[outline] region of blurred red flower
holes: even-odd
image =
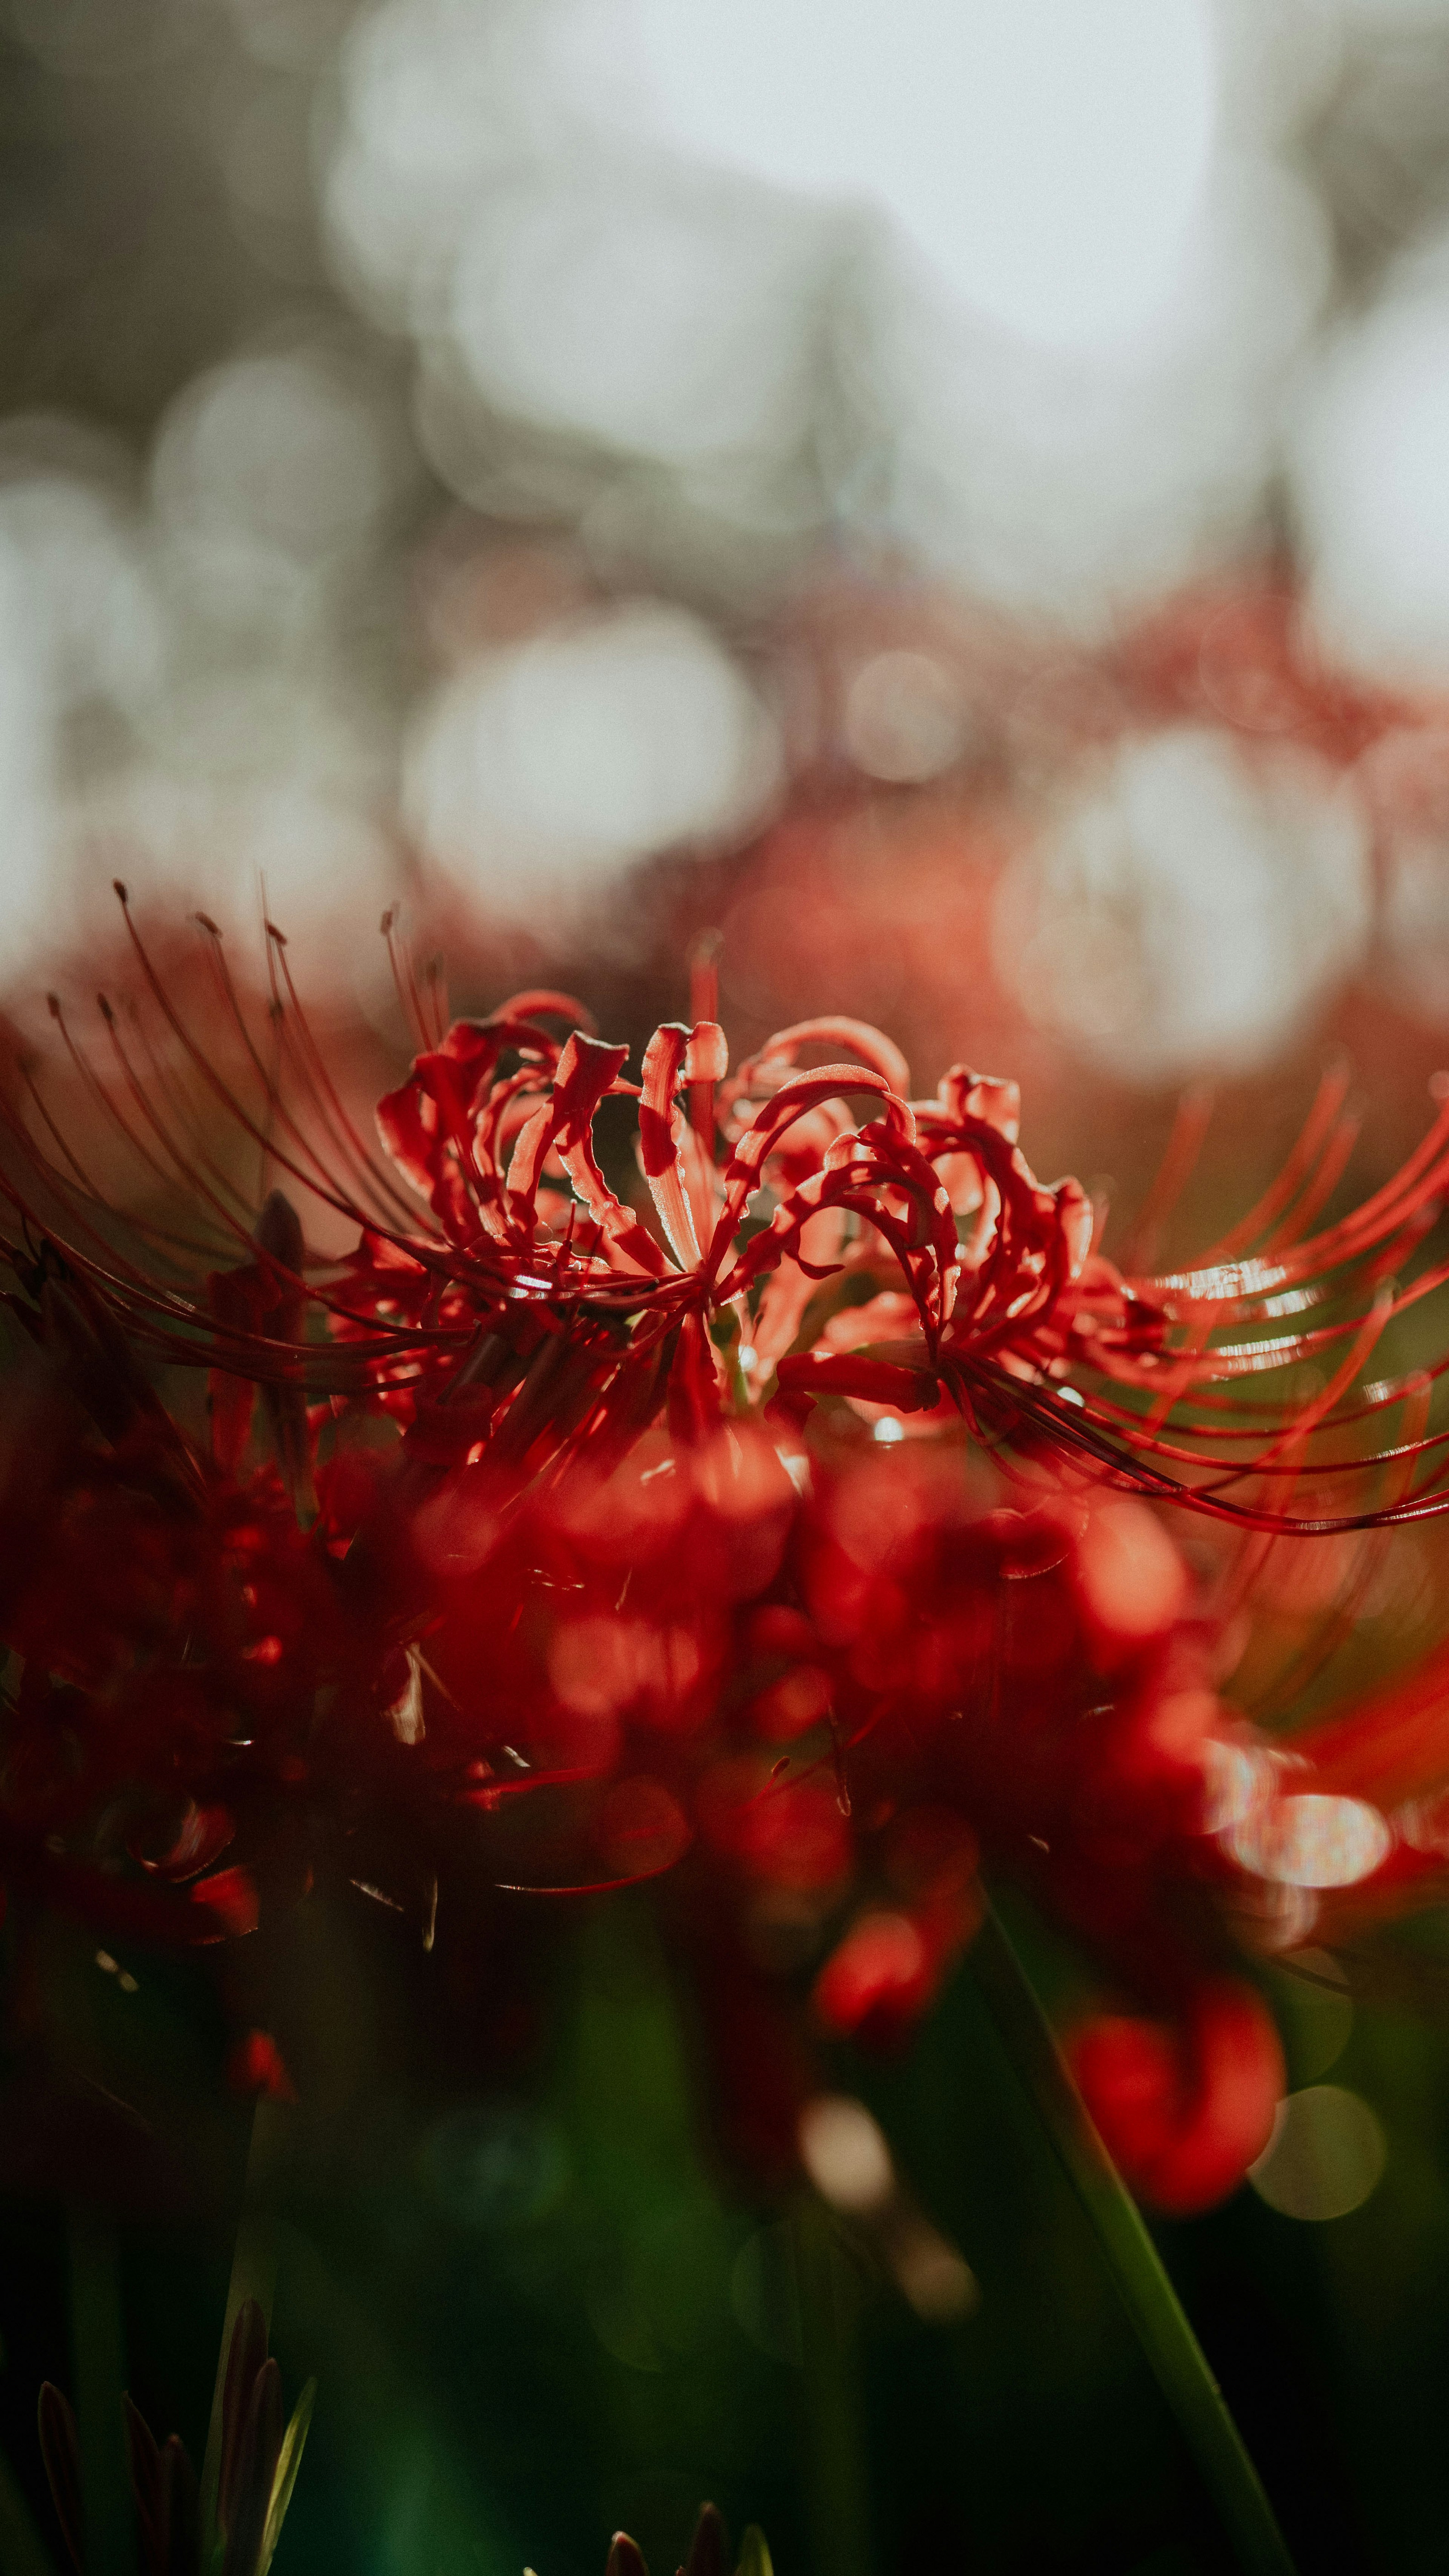
[[[137,1929],[245,1933],[271,1888],[301,1887],[338,1817],[417,1842],[443,1814],[476,1821],[476,1859],[502,1887],[565,1892],[675,1873],[714,1987],[764,1968],[833,2034],[890,2035],[924,2010],[979,1919],[978,1864],[1021,1878],[1145,2017],[1089,2028],[1077,2052],[1083,2089],[1126,2172],[1167,2207],[1198,2207],[1232,2185],[1266,2141],[1283,2074],[1270,2018],[1233,1960],[1434,1883],[1443,1863],[1431,1801],[1449,1772],[1449,1697],[1438,1652],[1362,1709],[1283,1739],[1257,1732],[1218,1693],[1271,1536],[1301,1549],[1445,1508],[1430,1371],[1366,1388],[1361,1376],[1389,1322],[1444,1282],[1420,1252],[1449,1169],[1449,1107],[1401,1172],[1347,1218],[1321,1223],[1352,1141],[1340,1084],[1327,1085],[1278,1184],[1193,1268],[1162,1277],[1105,1262],[1078,1184],[1040,1185],[1020,1153],[1015,1087],[956,1067],[922,1104],[888,1038],[835,1018],[786,1029],[733,1075],[709,999],[649,1041],[637,1086],[564,995],[521,994],[488,1020],[453,1023],[419,1000],[427,1044],[379,1112],[382,1157],[348,1121],[272,938],[275,1054],[253,1043],[254,1099],[217,1075],[136,941],[157,1009],[209,1113],[359,1239],[339,1260],[311,1257],[293,1200],[273,1190],[257,1216],[170,1077],[147,1080],[109,1012],[117,1071],[95,1100],[190,1197],[185,1224],[123,1224],[58,1139],[10,1110],[13,1306],[37,1351],[11,1402],[0,1517],[10,1547],[0,1632],[24,1662],[12,1707],[2,1834],[11,1870],[67,1902],[129,1910]],[[140,1358],[210,1371],[210,1439],[162,1409]],[[1223,1557],[1191,1570],[1144,1495],[1216,1523]],[[617,1099],[637,1101],[637,1189],[596,1120]],[[244,1034],[247,1020],[208,924],[219,1004]]]

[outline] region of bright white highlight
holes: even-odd
[[[1257,1747],[1209,1735],[1203,1740],[1202,1753],[1204,1789],[1204,1830],[1212,1835],[1224,1834],[1241,1822],[1261,1801],[1275,1773],[1272,1757]]]
[[[18,947],[65,924],[71,894],[64,861],[68,827],[81,801],[66,774],[62,728],[74,711],[103,709],[114,725],[143,723],[162,680],[164,629],[138,531],[129,514],[108,494],[43,463],[48,423],[30,424],[37,469],[3,471],[12,462],[0,448],[0,806],[6,818],[0,861],[0,896],[13,971]],[[13,424],[22,441],[28,424]]]
[[[1307,1793],[1274,1799],[1242,1819],[1228,1836],[1228,1848],[1241,1866],[1266,1879],[1297,1888],[1322,1889],[1355,1885],[1370,1875],[1384,1862],[1393,1846],[1394,1832],[1379,1809],[1352,1797]]]
[[[779,748],[774,726],[744,678],[702,624],[682,612],[642,604],[578,627],[549,631],[520,647],[485,656],[464,667],[423,712],[408,748],[405,808],[426,849],[493,907],[506,911],[533,899],[540,876],[574,880],[677,842],[726,836],[754,819],[768,800],[778,776]]]
[[[1403,677],[1449,678],[1449,389],[1449,255],[1442,246],[1426,273],[1398,288],[1359,325],[1343,333],[1310,382],[1296,445],[1295,494],[1313,569],[1313,596],[1317,618],[1329,650],[1351,662]]]
[[[828,0],[603,0],[630,31],[665,135],[697,155],[818,198],[864,199],[888,211],[917,249],[968,304],[1023,336],[1059,346],[1084,346],[1139,329],[1163,304],[1200,196],[1213,140],[1218,79],[1209,10],[1195,0]]]
[[[204,585],[212,613],[233,620],[295,612],[301,594],[338,556],[358,551],[390,495],[393,477],[384,434],[367,393],[314,351],[235,359],[195,379],[168,409],[151,464],[153,489],[162,539],[185,555],[187,576]]]
[[[1187,726],[1124,745],[1004,878],[992,929],[999,968],[1029,1010],[1130,1078],[1159,1083],[1211,1066],[1259,1062],[1293,1035],[1306,1013],[1356,961],[1367,938],[1370,904],[1366,840],[1361,814],[1310,761],[1277,750],[1246,763],[1223,736]]]
[[[550,168],[532,182],[493,195],[462,243],[453,291],[452,322],[463,363],[480,390],[505,410],[673,461],[797,438],[808,412],[810,355],[802,320],[820,266],[811,241],[780,232],[770,208],[742,189],[662,192],[650,174],[606,164],[565,171]]]
[[[798,2141],[805,2170],[818,2191],[833,2206],[856,2216],[882,2209],[895,2193],[895,2176],[889,2148],[878,2125],[864,2104],[848,2096],[820,2095],[807,2102],[799,2118]]]
[[[383,0],[348,35],[325,185],[327,233],[350,293],[419,347],[416,427],[441,479],[486,514],[578,512],[597,562],[648,565],[682,548],[709,577],[768,592],[807,554],[822,524],[857,524],[867,492],[870,530],[990,599],[1094,626],[1127,597],[1158,592],[1253,524],[1263,476],[1278,460],[1278,391],[1332,274],[1324,222],[1312,193],[1273,152],[1256,113],[1220,137],[1220,103],[1264,41],[1225,24],[1208,0],[592,0]],[[953,758],[887,749],[882,778],[933,776]],[[536,424],[601,452],[538,449]],[[669,476],[610,472],[626,456]]]

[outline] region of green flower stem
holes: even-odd
[[[795,2216],[794,2233],[802,2331],[811,2543],[817,2576],[869,2576],[871,2561],[865,2467],[866,2455],[854,2318],[856,2287],[846,2276],[831,2214],[818,2200],[802,2199]]]
[[[262,2096],[256,2102],[243,2194],[243,2208],[237,2231],[202,2473],[200,2499],[204,2569],[209,2566],[215,2539],[226,2367],[233,2327],[240,2308],[250,2298],[257,2302],[270,2329],[277,2264],[274,2224],[270,2204],[272,2187],[289,2125],[288,2107]]]
[[[1243,2569],[1253,2576],[1294,2576],[1292,2559],[1260,2479],[1150,2235],[1086,2111],[1040,2003],[998,1917],[989,1905],[969,1957],[993,2023],[1092,2225],[1103,2256],[1156,2380],[1206,2483]]]
[[[120,2396],[127,2377],[118,2249],[113,2224],[99,2209],[77,2203],[68,2213],[69,2292],[75,2398],[90,2576],[134,2576],[135,2531]]]

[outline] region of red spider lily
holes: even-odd
[[[706,1439],[647,1432],[620,1458],[572,1448],[544,1474],[492,1457],[422,1474],[406,1447],[367,1471],[353,1456],[316,1464],[317,1421],[303,1421],[307,1470],[290,1497],[276,1468],[235,1477],[204,1461],[129,1374],[104,1311],[45,1281],[36,1376],[13,1404],[0,1508],[7,1573],[0,1632],[25,1659],[9,1712],[1,1833],[11,1882],[146,1937],[212,1939],[251,1930],[267,1896],[299,1891],[327,1839],[384,1818],[406,1873],[432,1818],[472,1818],[471,1865],[508,1887],[568,1893],[671,1874],[706,1996],[736,2028],[777,1927],[791,1927],[792,1970],[767,2011],[806,1989],[824,2031],[886,2037],[916,2020],[972,1938],[979,1864],[1022,1880],[1148,2017],[1089,2029],[1078,2057],[1083,2088],[1124,2170],[1164,2206],[1195,2208],[1230,2188],[1265,2140],[1282,2079],[1272,2023],[1233,1963],[1241,1938],[1303,1942],[1443,1884],[1434,1795],[1449,1776],[1449,1682],[1439,1649],[1371,1704],[1279,1741],[1254,1732],[1212,1687],[1242,1568],[1204,1591],[1140,1500],[1040,1486],[1025,1510],[962,1432],[881,1447],[851,1413],[784,1459],[763,1422],[723,1423]],[[791,2045],[775,2050],[776,2134],[792,2138],[807,2067]],[[296,1517],[299,1489],[317,1498],[310,1530]]]
[[[251,1930],[261,1901],[300,1888],[328,1839],[384,1818],[405,1877],[434,1818],[473,1819],[470,1866],[511,1887],[564,1893],[671,1874],[713,2018],[751,2028],[752,2085],[785,2088],[775,2119],[754,2102],[756,2131],[790,2139],[808,2070],[797,2043],[761,2055],[758,2020],[807,1986],[823,2030],[887,2038],[918,2018],[974,1934],[978,1865],[1024,1882],[1147,2017],[1088,2028],[1079,2075],[1110,2145],[1137,2186],[1170,2208],[1198,2207],[1235,2183],[1266,2137],[1282,2075],[1272,2023],[1233,1963],[1240,1947],[1324,1941],[1441,1889],[1449,1838],[1449,1652],[1437,1645],[1395,1681],[1285,1736],[1257,1732],[1214,1687],[1223,1643],[1268,1561],[1254,1538],[1212,1575],[1192,1577],[1155,1516],[1133,1497],[1012,1488],[962,1431],[881,1446],[848,1409],[783,1458],[765,1422],[724,1423],[705,1439],[648,1431],[620,1459],[575,1446],[543,1473],[494,1456],[421,1473],[414,1455],[316,1462],[318,1419],[271,1423],[279,1453],[301,1437],[306,1466],[290,1497],[275,1467],[234,1476],[202,1459],[139,1381],[103,1310],[51,1278],[42,1283],[36,1373],[12,1389],[0,1516],[5,1541],[0,1633],[24,1661],[10,1704],[1,1835],[11,1883],[145,1937],[214,1939]],[[775,1928],[789,1929],[789,1975],[749,2002]],[[1292,1541],[1293,1560],[1354,1541]]]
[[[24,1279],[52,1244],[150,1356],[211,1366],[220,1455],[235,1455],[251,1408],[226,1381],[259,1381],[296,1409],[302,1394],[387,1405],[408,1420],[420,1467],[469,1458],[539,1468],[566,1449],[615,1458],[655,1421],[690,1439],[763,1412],[797,1430],[821,1400],[964,1422],[984,1441],[1263,1529],[1352,1527],[1416,1518],[1445,1508],[1444,1433],[1426,1428],[1436,1365],[1400,1381],[1361,1382],[1386,1328],[1445,1284],[1444,1264],[1417,1261],[1449,1172],[1449,1100],[1401,1171],[1347,1217],[1320,1223],[1354,1140],[1341,1076],[1329,1077],[1285,1169],[1256,1208],[1189,1268],[1162,1276],[1110,1263],[1093,1249],[1094,1213],[1076,1182],[1040,1185],[1020,1152],[1016,1087],[955,1067],[930,1102],[909,1104],[907,1069],[888,1039],[854,1021],[821,1018],[782,1032],[731,1077],[722,1029],[707,1013],[655,1033],[635,1085],[624,1079],[627,1050],[595,1039],[566,995],[520,994],[489,1019],[445,1026],[434,994],[428,1045],[378,1111],[383,1157],[350,1124],[295,995],[280,934],[271,933],[273,1055],[251,1033],[213,925],[205,925],[219,1001],[249,1051],[254,1097],[225,1081],[179,1015],[137,934],[135,950],[168,1041],[210,1113],[264,1151],[287,1185],[359,1230],[356,1251],[330,1267],[309,1259],[291,1211],[260,1226],[163,1070],[146,1079],[142,1045],[106,1006],[107,1080],[66,1036],[102,1110],[155,1176],[189,1191],[196,1237],[116,1219],[58,1133],[8,1112],[13,1171],[3,1185],[22,1223],[8,1258]],[[600,1108],[619,1095],[636,1099],[642,1207],[610,1181],[594,1130]],[[1181,1177],[1195,1142],[1190,1110],[1163,1186]]]
[[[345,1556],[372,1493],[365,1462],[342,1456],[317,1473],[313,1526],[305,1530],[275,1466],[234,1477],[205,1459],[144,1386],[106,1313],[82,1286],[50,1279],[30,1315],[38,1348],[9,1379],[0,1450],[0,1636],[10,1651],[0,1849],[9,1886],[77,1912],[101,1929],[159,1941],[212,1942],[255,1929],[262,1894],[307,1884],[314,1822],[334,1835],[369,1805],[406,1796],[394,1774],[409,1661],[349,1582]]]
[[[1278,1739],[1256,1731],[1211,1680],[1236,1609],[1233,1575],[1195,1584],[1157,1519],[1135,1498],[1049,1496],[1020,1512],[960,1440],[817,1450],[797,1484],[761,1430],[746,1424],[699,1443],[650,1434],[613,1470],[576,1458],[561,1475],[528,1479],[466,1465],[440,1481],[410,1519],[411,1580],[428,1622],[423,1692],[428,1756],[495,1825],[494,1862],[517,1885],[571,1892],[672,1873],[684,1931],[727,2054],[748,2061],[751,2103],[735,2124],[767,2156],[791,2138],[809,2063],[776,2022],[807,1956],[814,2018],[827,2033],[887,2038],[920,2017],[979,1922],[978,1865],[1024,1883],[1146,2017],[1089,2024],[1078,2050],[1079,2080],[1131,2180],[1163,2206],[1188,2211],[1223,2195],[1267,2142],[1284,2075],[1272,2019],[1241,1971],[1241,1948],[1293,1947],[1442,1888],[1449,1827],[1431,1851],[1424,1791],[1449,1775],[1449,1688],[1440,1651],[1396,1685],[1385,1724],[1400,1750],[1393,1811],[1338,1785],[1348,1720]],[[787,1931],[785,1988],[765,1972],[778,1930]]]
[[[14,1308],[43,1350],[46,1418],[12,1453],[12,1584],[0,1631],[23,1657],[3,1825],[16,1872],[93,1907],[122,1894],[119,1850],[177,1880],[299,1817],[472,1815],[496,1882],[559,1892],[678,1872],[683,1907],[745,1947],[788,1917],[814,1945],[814,2014],[833,2031],[889,2032],[918,2014],[972,1934],[978,1860],[1021,1877],[1153,2019],[1106,2025],[1082,2045],[1082,2082],[1127,2172],[1168,2206],[1195,2207],[1232,2185],[1266,2137],[1282,2069],[1268,2016],[1232,1968],[1236,1923],[1314,1889],[1341,1907],[1396,1901],[1439,1869],[1431,1825],[1407,1826],[1448,1775],[1437,1661],[1397,1686],[1368,1732],[1351,1714],[1284,1748],[1249,1733],[1212,1686],[1227,1611],[1200,1600],[1139,1491],[1257,1531],[1349,1531],[1444,1509],[1429,1371],[1397,1387],[1358,1385],[1386,1324],[1443,1283],[1437,1266],[1408,1274],[1449,1168],[1449,1107],[1398,1177],[1341,1222],[1320,1224],[1352,1139],[1336,1079],[1261,1206],[1189,1271],[1161,1276],[1104,1261],[1080,1187],[1038,1184],[1020,1151],[1015,1088],[958,1068],[921,1104],[889,1039],[836,1018],[787,1029],[733,1075],[710,1008],[650,1040],[637,1086],[564,995],[521,994],[489,1020],[447,1026],[434,996],[425,1049],[380,1110],[381,1157],[347,1120],[272,935],[274,1058],[254,1039],[209,924],[218,999],[250,1053],[254,1091],[237,1090],[190,1034],[138,939],[142,973],[194,1094],[107,1009],[108,1080],[85,1066],[99,1107],[148,1167],[194,1194],[193,1232],[118,1218],[52,1129],[48,1149],[11,1108]],[[292,1188],[359,1229],[348,1258],[315,1262],[290,1199],[274,1191],[255,1218],[211,1138],[218,1120],[261,1149]],[[134,1353],[210,1369],[211,1455],[183,1436],[147,1387]],[[246,1857],[202,1881],[197,1921],[238,1931],[256,1916]],[[595,1120],[611,1098],[637,1100],[639,1192],[612,1178]],[[404,1426],[392,1455],[324,1448],[380,1407]],[[1316,1388],[1248,1402],[1236,1382],[1309,1366]],[[258,1387],[274,1464],[248,1466]]]

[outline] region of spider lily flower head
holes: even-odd
[[[1354,1141],[1343,1074],[1329,1075],[1288,1163],[1254,1210],[1186,1269],[1154,1274],[1141,1256],[1201,1137],[1202,1104],[1189,1102],[1158,1193],[1121,1262],[1102,1257],[1093,1208],[1076,1181],[1040,1184],[1021,1152],[1017,1087],[958,1066],[921,1102],[890,1039],[856,1021],[822,1017],[780,1032],[732,1074],[705,967],[692,1021],[659,1028],[630,1080],[627,1048],[601,1041],[568,995],[520,993],[487,1019],[448,1022],[440,991],[399,968],[426,1044],[378,1112],[379,1152],[349,1119],[271,930],[268,1027],[252,1029],[213,923],[203,928],[216,994],[250,1084],[222,1076],[174,1003],[125,907],[146,1001],[193,1088],[190,1104],[109,1003],[101,1016],[108,1075],[66,1031],[97,1108],[144,1168],[190,1198],[187,1232],[129,1219],[92,1188],[26,1066],[36,1116],[7,1105],[11,1263],[21,1277],[57,1253],[148,1358],[210,1366],[221,1456],[241,1454],[258,1383],[293,1414],[290,1476],[301,1475],[297,1401],[388,1407],[408,1425],[420,1467],[620,1456],[651,1424],[702,1441],[732,1420],[764,1422],[780,1446],[803,1445],[811,1419],[876,1407],[894,1431],[960,1422],[991,1448],[1265,1529],[1368,1525],[1444,1509],[1444,1433],[1427,1427],[1436,1365],[1365,1383],[1387,1329],[1449,1278],[1423,1251],[1449,1177],[1449,1097],[1403,1169],[1344,1218],[1322,1222]],[[264,1159],[276,1189],[259,1214],[198,1122],[197,1098],[210,1122]],[[628,1185],[595,1133],[600,1111],[617,1098],[636,1102],[638,1182]],[[357,1236],[340,1261],[313,1256],[306,1235],[319,1216]]]
[[[266,1159],[267,1195],[252,1205],[170,1076],[152,1082],[117,1012],[102,1017],[113,1073],[91,1083],[99,1111],[198,1201],[189,1230],[123,1222],[55,1132],[8,1111],[16,1311],[90,1429],[54,1445],[51,1518],[82,1536],[71,1580],[22,1548],[5,1632],[25,1655],[11,1831],[24,1856],[93,1827],[99,1793],[164,1781],[191,1801],[175,1851],[240,1816],[283,1812],[297,1762],[317,1803],[474,1818],[474,1861],[508,1889],[566,1892],[675,1873],[685,1911],[738,1959],[789,1918],[805,1937],[814,2022],[835,2035],[908,2028],[973,1933],[978,1863],[1022,1877],[1140,2009],[1083,2040],[1082,2084],[1130,2176],[1170,2207],[1196,2207],[1230,2187],[1265,2140],[1282,2073],[1270,2018],[1233,1965],[1235,1941],[1315,1884],[1369,1908],[1433,1871],[1393,1816],[1441,1785],[1439,1667],[1399,1684],[1375,1740],[1402,1743],[1392,1784],[1347,1717],[1318,1743],[1261,1741],[1215,1688],[1227,1610],[1201,1600],[1149,1501],[1186,1505],[1260,1550],[1442,1510],[1432,1369],[1398,1385],[1360,1383],[1388,1323],[1443,1282],[1420,1251],[1449,1168],[1449,1109],[1402,1171],[1345,1220],[1321,1222],[1352,1143],[1341,1080],[1331,1077],[1281,1177],[1250,1217],[1188,1270],[1153,1273],[1146,1248],[1112,1266],[1077,1183],[1040,1184],[1021,1153],[1015,1086],[958,1067],[921,1103],[889,1038],[840,1018],[785,1029],[733,1073],[708,990],[644,1049],[637,1084],[565,995],[537,992],[451,1026],[436,991],[417,1001],[425,1045],[378,1113],[379,1148],[347,1120],[273,934],[270,1041],[260,1043],[208,924],[207,956],[252,1084],[222,1078],[135,937],[145,987],[212,1120]],[[146,1359],[209,1371],[210,1443],[183,1436],[149,1389]],[[1335,1880],[1298,1863],[1335,1797],[1380,1818]],[[114,1497],[120,1600],[65,1625]],[[600,1141],[608,1102],[636,1103],[637,1179]],[[401,1432],[368,1466],[346,1438],[380,1410]],[[357,1235],[339,1259],[308,1249],[318,1209]],[[88,1750],[69,1787],[53,1753],[65,1725]],[[1191,1156],[1190,1108],[1162,1194]]]

